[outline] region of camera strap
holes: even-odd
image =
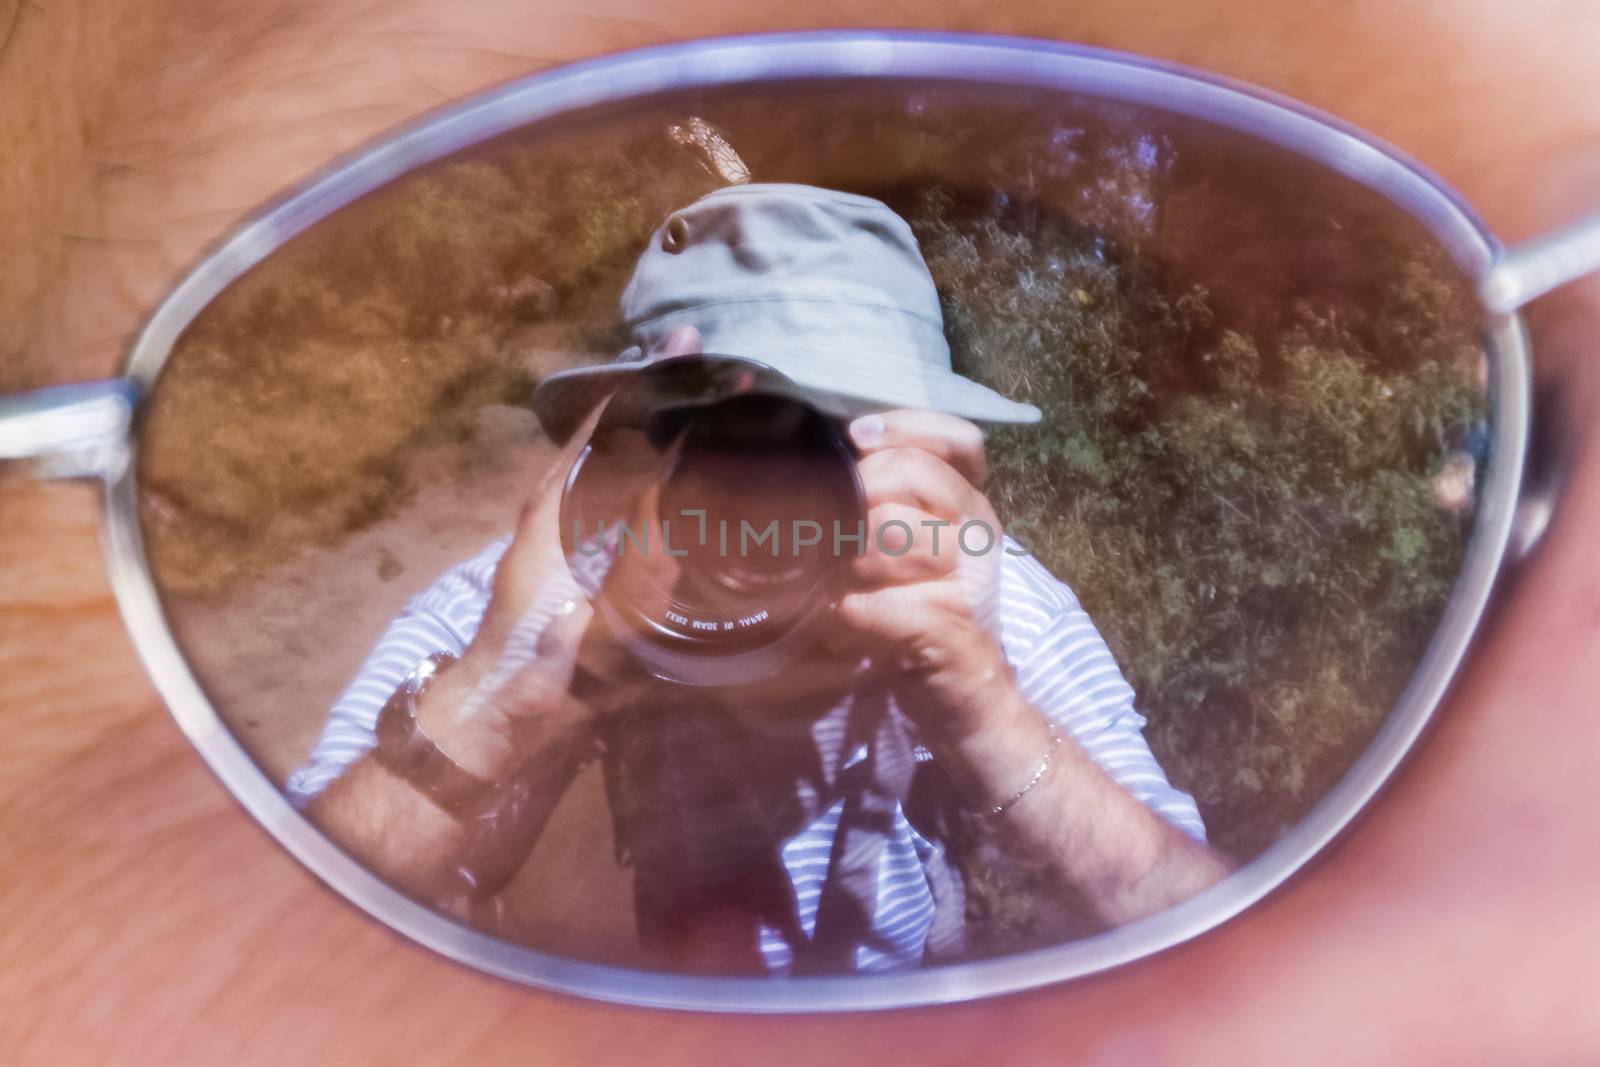
[[[856,946],[867,946],[888,954],[893,951],[874,924],[880,895],[884,852],[901,811],[908,814],[913,790],[923,773],[911,724],[886,688],[878,684],[859,696],[852,710],[846,752],[866,743],[866,755],[840,772],[839,780],[845,799],[819,904],[814,937],[804,970],[825,974],[851,970]],[[941,840],[934,836],[929,853],[920,858],[934,907],[923,952],[931,960],[959,955],[964,946],[964,895],[959,877],[951,866]]]
[[[933,906],[923,957],[938,960],[959,955],[964,946],[964,896],[960,876],[949,858],[939,820],[918,817],[931,806],[914,798],[943,793],[929,782],[938,768],[918,760],[914,728],[886,690],[871,684],[851,696],[842,746],[821,748],[805,730],[777,738],[744,729],[691,689],[656,691],[644,705],[614,720],[605,743],[605,774],[620,862],[635,869],[635,911],[642,943],[675,955],[707,912],[724,921],[733,908],[750,913],[747,950],[753,954],[757,918],[780,931],[794,949],[794,973],[845,973],[853,970],[856,946],[890,949],[874,926],[884,852],[902,808],[930,846],[919,854]],[[782,847],[819,818],[842,795],[843,803],[812,937],[801,928],[793,883],[782,861]],[[847,766],[837,766],[865,744],[866,754]]]

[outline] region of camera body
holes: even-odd
[[[696,354],[659,360],[628,376],[611,397],[565,482],[560,520],[563,548],[574,576],[625,647],[658,679],[698,686],[738,685],[772,676],[805,653],[849,582],[850,558],[864,551],[866,507],[853,450],[842,424],[784,375],[752,359]]]

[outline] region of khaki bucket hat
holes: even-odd
[[[698,328],[704,353],[753,359],[783,373],[826,409],[913,408],[939,411],[986,423],[1032,423],[1040,420],[1039,408],[1012,400],[953,371],[936,288],[909,225],[883,202],[863,196],[796,184],[745,184],[719,189],[671,215],[654,232],[621,299],[621,315],[634,343],[612,363],[561,371],[542,380],[534,393],[535,411],[551,437],[564,441],[599,401],[627,375],[648,364],[670,334],[685,325]]]

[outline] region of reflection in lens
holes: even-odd
[[[660,679],[701,686],[730,686],[773,677],[812,650],[816,622],[848,588],[850,560],[821,535],[838,523],[855,529],[865,514],[851,454],[839,423],[794,395],[793,383],[761,367],[723,357],[688,357],[649,368],[618,386],[571,472],[561,504],[561,541],[574,571],[590,575],[581,587],[650,672]],[[639,440],[649,441],[655,461],[639,461]],[[596,555],[615,556],[615,563],[590,562]]]
[[[1482,351],[1470,291],[1420,226],[1368,193],[1277,148],[1157,111],[1016,91],[821,85],[674,97],[495,144],[398,182],[293,241],[235,285],[187,331],[155,391],[140,471],[144,525],[169,613],[205,687],[263,766],[310,798],[363,756],[363,736],[428,644],[466,646],[481,631],[544,633],[567,599],[531,596],[505,619],[484,617],[525,502],[556,501],[575,457],[549,441],[529,409],[535,383],[623,350],[617,304],[657,225],[735,173],[873,195],[906,220],[938,289],[938,312],[957,372],[1043,412],[1042,424],[988,428],[986,500],[1041,573],[1071,589],[1031,606],[1012,580],[1002,636],[1038,652],[1016,674],[1032,685],[1103,635],[1105,693],[1126,681],[1130,715],[1098,725],[1139,735],[1174,794],[1190,797],[1209,846],[1236,864],[1258,855],[1307,814],[1359,756],[1410,677],[1456,580],[1488,451]],[[832,559],[820,551],[724,553],[673,523],[681,556],[640,578],[659,598],[612,604],[651,648],[732,632],[727,647],[766,647],[751,628],[694,631],[664,613],[715,625],[767,612],[768,633],[815,612],[825,623],[732,695],[668,685],[638,651],[584,667],[605,682],[645,663],[651,697],[618,711],[594,764],[574,756],[547,824],[511,833],[519,853],[492,899],[422,893],[501,937],[584,959],[715,973],[856,971],[1034,949],[1114,924],[1050,862],[947,801],[960,784],[897,777],[857,751],[902,756],[906,767],[940,766],[938,753],[890,730],[822,730],[839,677],[824,666]],[[604,460],[589,521],[633,522],[642,485],[655,487],[657,521],[699,508],[740,528],[846,515],[836,442],[853,407],[814,382],[807,403],[765,395],[708,409],[708,372],[681,365],[676,388],[701,406],[666,412],[659,395],[616,390],[587,463]],[[836,833],[813,842],[807,827],[845,818],[844,794],[896,796],[910,830],[874,855],[923,887],[860,892]],[[940,898],[939,907],[865,917],[849,954],[806,952],[818,927],[846,930],[863,901]],[[910,959],[892,936],[929,921],[958,914],[961,941],[923,927],[926,958]],[[423,615],[439,621],[424,639],[408,629],[375,684],[372,657],[396,625]],[[440,673],[433,696],[463,687],[462,660]],[[1051,630],[1069,607],[1086,631]],[[495,666],[522,680],[530,658]],[[766,363],[781,352],[723,352]]]

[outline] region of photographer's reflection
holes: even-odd
[[[636,345],[617,364],[554,375],[539,385],[539,418],[568,453],[524,511],[516,534],[445,574],[390,625],[288,788],[330,834],[398,886],[494,929],[506,904],[499,892],[526,860],[549,815],[585,759],[602,758],[620,856],[633,867],[639,940],[660,967],[720,973],[876,972],[954,958],[964,950],[964,896],[956,849],[982,833],[1038,859],[1110,924],[1130,921],[1182,901],[1224,876],[1191,798],[1171,786],[1144,741],[1131,690],[1074,594],[1006,535],[984,494],[983,437],[971,421],[1036,422],[1039,413],[951,372],[937,293],[907,224],[877,200],[807,187],[748,185],[721,190],[676,213],[653,235],[621,303]],[[628,519],[586,543],[561,526],[584,482],[574,465],[611,501],[577,510]],[[730,418],[729,394],[769,399],[786,387],[805,412]],[[764,370],[728,379],[700,351],[754,359]],[[784,519],[753,553],[742,537],[756,514]],[[657,433],[671,397],[702,406]],[[815,464],[798,463],[789,445],[812,426]],[[855,476],[814,493],[807,488],[852,465]]]

